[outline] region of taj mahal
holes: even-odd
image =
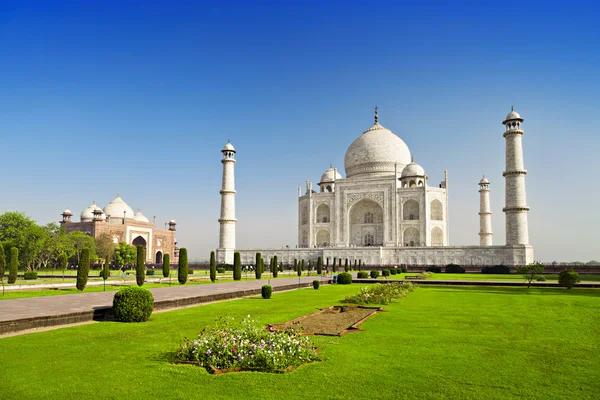
[[[236,234],[234,169],[236,149],[228,142],[222,151],[223,175],[222,179],[219,247],[217,251],[218,262],[232,264],[235,251],[240,253],[242,263],[254,263],[255,252],[261,252],[266,261],[276,255],[281,262],[290,263],[295,259],[315,260],[319,258],[359,260],[368,265],[444,265],[452,263],[463,265],[521,265],[533,262],[533,247],[529,244],[525,179],[522,145],[524,119],[513,109],[503,121],[506,148],[505,197],[506,240],[504,245],[493,245],[490,204],[490,183],[485,177],[478,183],[480,201],[479,216],[480,220],[479,245],[467,246],[450,246],[448,213],[449,199],[448,171],[444,171],[444,181],[431,186],[423,167],[415,162],[408,147],[402,139],[380,124],[378,111],[375,107],[374,124],[352,142],[345,153],[344,166],[345,177],[332,165],[323,173],[315,188],[308,179],[304,191],[298,186],[298,243],[296,248],[270,249],[236,249]]]

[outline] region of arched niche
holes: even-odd
[[[416,200],[412,199],[405,201],[403,205],[403,220],[419,220],[419,204]]]
[[[416,246],[420,246],[420,230],[414,227],[409,227],[404,230],[403,237],[403,242],[405,246],[409,246],[411,247]]]
[[[367,246],[365,245],[379,246],[383,245],[384,226],[383,221],[383,208],[376,202],[369,199],[362,199],[352,205],[349,211],[349,244],[357,246]],[[367,234],[371,234],[373,240],[366,243],[364,239],[369,238]]]
[[[317,223],[326,223],[330,222],[330,209],[328,205],[326,204],[322,204],[317,207],[316,212]]]
[[[442,204],[439,200],[435,199],[431,202],[431,220],[443,220],[443,208]]]
[[[431,232],[431,245],[434,246],[442,246],[444,245],[443,240],[443,233],[442,229],[438,227],[434,227]]]
[[[317,246],[322,247],[326,247],[330,245],[330,234],[328,230],[322,229],[317,232],[316,243],[317,241]]]

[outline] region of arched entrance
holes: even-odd
[[[384,233],[383,214],[383,210],[379,204],[372,200],[368,199],[362,199],[354,204],[349,211],[349,235],[348,244],[356,246],[382,246]]]
[[[156,258],[155,263],[158,264],[162,264],[163,260],[163,253],[160,251],[159,250],[156,254]]]
[[[145,248],[146,248],[147,244],[146,240],[141,236],[137,236],[132,242],[132,245],[138,247],[136,246],[140,245]]]

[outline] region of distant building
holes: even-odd
[[[80,215],[80,222],[72,222],[72,212],[68,209],[63,211],[60,225],[65,227],[67,233],[79,231],[96,238],[103,233],[109,233],[114,243],[124,242],[134,246],[141,245],[146,249],[146,262],[162,264],[164,254],[170,254],[172,263],[177,262],[178,250],[175,236],[176,230],[176,222],[172,219],[168,224],[168,228],[158,229],[155,225],[155,219],[151,223],[139,210],[135,214],[130,206],[118,196],[102,209],[94,201],[92,205],[83,210]]]

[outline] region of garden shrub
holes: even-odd
[[[233,279],[237,281],[241,280],[241,262],[240,253],[235,251],[234,256]]]
[[[559,273],[559,277],[558,282],[560,285],[565,287],[569,289],[576,285],[576,284],[580,282],[579,274],[571,269],[565,269]]]
[[[398,269],[394,268],[390,270],[391,275],[395,275],[397,274],[397,270]]]
[[[448,273],[465,273],[465,269],[461,266],[456,264],[448,264],[445,268],[445,272]]]
[[[382,276],[387,278],[388,277],[390,276],[390,270],[384,269],[382,271]]]
[[[442,268],[439,266],[428,266],[426,269],[427,272],[440,273],[442,272]]]
[[[344,271],[347,272],[349,271],[349,263],[347,258],[346,257],[344,267]]]
[[[323,264],[322,258],[320,255],[317,260],[316,271],[317,269],[317,274],[320,275],[322,274],[322,270]]]
[[[194,270],[193,269],[189,269],[188,271],[188,275],[194,274]]]
[[[79,291],[83,291],[87,284],[90,265],[90,249],[82,249],[80,256],[80,262],[78,267],[77,274],[76,286]]]
[[[16,282],[18,273],[18,254],[19,252],[17,247],[11,247],[10,252],[9,273],[8,278],[8,282],[9,284],[13,284]]]
[[[187,282],[188,276],[188,267],[189,269],[188,258],[187,249],[185,248],[181,248],[180,251],[179,255],[178,272],[178,282],[183,285]]]
[[[401,272],[403,273],[407,273],[408,271],[406,267],[401,267]]]
[[[246,369],[256,369],[266,372],[280,371],[290,367],[295,367],[318,359],[316,353],[316,348],[307,336],[302,336],[301,331],[292,329],[273,332],[266,331],[264,324],[249,318],[245,318],[237,325],[233,319],[219,319],[214,327],[208,327],[202,330],[198,337],[184,342],[176,353],[175,358],[182,361],[194,361],[207,368],[211,366],[217,369],[228,370],[237,368]]]
[[[217,270],[218,273],[225,273],[225,268],[223,267],[219,267]]]
[[[4,285],[3,281],[4,277],[6,264],[5,253],[3,246],[0,245],[0,281],[2,281],[2,286],[3,284]],[[3,290],[4,290],[4,286],[3,285]]]
[[[315,290],[319,289],[320,285],[320,284],[319,280],[313,280],[312,285],[313,283],[313,287]]]
[[[37,272],[31,271],[26,271],[28,272],[24,272],[24,279],[27,280],[36,280],[38,276],[37,277]]]
[[[357,294],[352,296],[348,296],[342,301],[343,303],[360,304],[388,304],[394,299],[406,296],[410,292],[414,291],[414,285],[410,282],[405,282],[403,283],[376,284],[361,288],[360,292]]]
[[[209,265],[210,271],[210,280],[213,282],[217,281],[216,280],[216,275],[217,271],[216,266],[215,252],[213,251],[211,251],[210,256],[210,261]]]
[[[170,255],[168,254],[164,254],[163,259],[163,264],[162,269],[163,273],[163,277],[166,278],[170,276]]]
[[[145,264],[145,248],[141,245],[137,245],[136,260],[136,282],[139,287],[143,286],[145,278],[144,276]]]
[[[350,273],[346,272],[343,272],[338,275],[337,282],[339,284],[351,284],[352,282],[352,276]]]
[[[270,299],[272,294],[272,286],[268,285],[263,285],[261,288],[261,295],[263,299]]]
[[[109,264],[107,260],[103,265],[100,275],[103,279],[103,280],[107,280],[109,277],[110,275]]]
[[[481,273],[486,274],[510,274],[510,268],[504,265],[496,265],[492,266],[486,266],[482,268]]]
[[[375,270],[371,270],[370,273],[370,277],[373,279],[377,279],[379,276],[379,271]]]
[[[260,252],[257,252],[255,255],[255,264],[254,269],[255,275],[255,279],[261,279],[262,271],[262,256]]]
[[[114,296],[112,310],[116,320],[123,322],[144,322],[149,318],[153,311],[154,299],[150,291],[141,287],[129,286],[120,289]]]
[[[536,279],[537,282],[545,282],[546,280],[546,278],[545,277],[541,275],[542,276],[538,276]]]
[[[357,278],[360,279],[365,279],[369,276],[367,271],[358,271],[357,274]]]

